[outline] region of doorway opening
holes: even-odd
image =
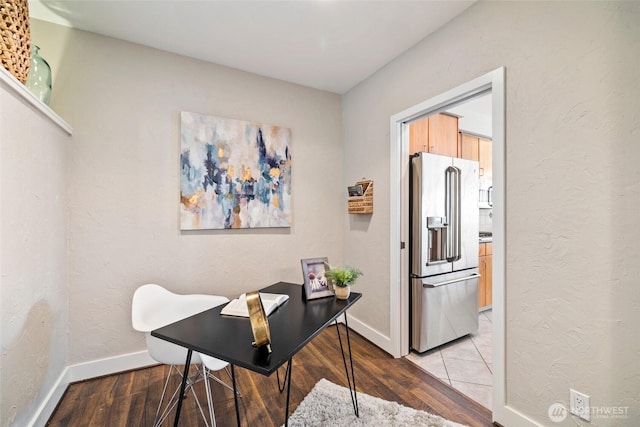
[[[493,260],[492,283],[492,310],[491,319],[493,367],[492,409],[494,414],[494,419],[499,419],[505,405],[505,330],[504,326],[505,264],[505,137],[504,68],[500,68],[403,111],[391,117],[390,130],[391,228],[390,232],[391,258],[390,303],[391,311],[390,340],[395,358],[409,354],[409,296],[410,292],[409,275],[409,256],[406,243],[409,239],[409,124],[421,118],[445,111],[481,95],[490,93],[491,100],[492,144],[492,238]]]
[[[412,192],[411,220],[414,228],[410,230],[409,243],[412,276],[432,273],[429,279],[411,279],[410,311],[417,308],[418,313],[410,312],[411,351],[406,358],[442,381],[489,409],[492,405],[492,286],[491,277],[492,255],[492,209],[490,196],[492,187],[492,129],[491,92],[487,91],[435,114],[409,122],[409,154],[414,164],[428,164],[421,179],[426,192],[418,197]],[[420,243],[425,237],[451,229],[454,218],[448,218],[443,205],[442,188],[438,185],[439,165],[442,161],[461,168],[461,173],[466,174],[460,190],[463,194],[459,222],[461,237],[459,250],[462,256],[458,263],[439,263],[426,268],[422,261],[426,256]],[[431,214],[446,214],[447,227],[424,230],[414,225],[427,212]],[[460,277],[459,281],[432,288],[420,286],[425,282],[445,282],[452,274]],[[433,275],[433,270],[446,268],[457,272],[444,275]],[[448,246],[444,241],[438,241],[441,245]],[[416,186],[415,175],[412,184]]]

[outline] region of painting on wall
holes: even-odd
[[[186,112],[181,112],[181,185],[180,202],[182,230],[231,229],[274,227],[290,227],[292,223],[291,202],[291,157],[290,152],[291,130],[284,127]]]

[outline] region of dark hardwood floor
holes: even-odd
[[[433,377],[405,359],[394,359],[352,330],[350,334],[353,353],[357,391],[445,417],[450,420],[474,427],[492,425],[490,411]],[[67,426],[152,426],[168,366],[155,366],[72,384],[71,383],[47,425],[52,427]],[[340,385],[347,386],[335,325],[322,332],[293,359],[291,391],[291,414],[319,380],[323,378]],[[238,368],[236,375],[242,395],[240,409],[243,426],[282,426],[284,419],[285,395],[278,392],[276,376],[266,377]],[[233,394],[212,380],[216,420],[219,427],[236,426]],[[183,404],[180,426],[205,426],[190,394]],[[202,404],[206,405],[204,387],[201,382],[196,388]],[[221,370],[217,375],[225,380],[229,379]],[[173,414],[164,425],[173,425]],[[284,373],[284,366],[281,370],[281,381]]]

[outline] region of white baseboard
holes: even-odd
[[[347,314],[350,328],[352,329],[380,348],[384,351],[393,355],[391,341],[389,337],[384,335],[378,331],[349,314]]]
[[[47,394],[43,401],[29,422],[27,427],[41,427],[45,426],[70,383],[140,368],[157,364],[148,354],[146,350],[144,351],[106,358],[69,366],[65,368],[54,385]]]
[[[67,366],[60,375],[50,390],[47,394],[27,425],[30,427],[38,426],[45,426],[50,417],[61,399],[69,383],[68,377],[69,369]]]
[[[69,382],[75,382],[130,370],[158,364],[155,360],[151,358],[146,350],[138,352],[132,353],[106,358],[69,366]]]
[[[494,416],[493,420],[499,423],[504,426],[511,426],[534,427],[542,427],[542,425],[533,420],[516,410],[506,405],[502,407],[501,415],[494,412]]]

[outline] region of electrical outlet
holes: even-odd
[[[589,396],[572,389],[570,389],[570,410],[571,414],[577,415],[578,417],[587,421],[590,421],[590,409]]]

